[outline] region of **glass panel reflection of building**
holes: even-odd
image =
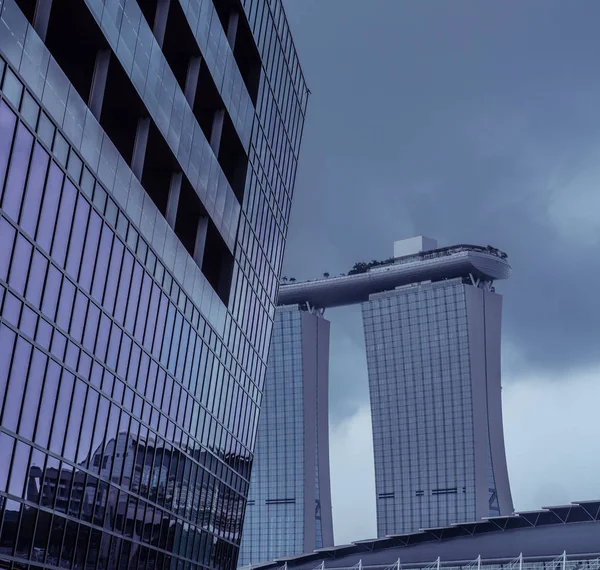
[[[161,511],[129,498],[127,493],[121,493],[106,480],[128,487],[132,493],[147,496],[149,502],[159,505],[172,505],[172,509],[183,517],[191,518],[212,531],[233,538],[239,538],[242,520],[238,505],[224,485],[215,485],[208,479],[205,484],[190,484],[190,478],[177,478],[178,467],[184,458],[179,450],[171,446],[157,447],[154,441],[144,441],[120,432],[117,437],[95,451],[90,462],[86,459],[84,464],[90,466],[92,475],[49,461],[44,469],[32,461],[25,481],[24,499],[28,504],[40,507],[36,521],[35,510],[27,505],[23,510],[21,518],[10,512],[17,502],[8,501],[1,551],[13,551],[12,533],[25,523],[36,530],[29,535],[20,531],[22,538],[17,545],[17,554],[26,557],[29,541],[33,542],[32,561],[44,562],[51,566],[61,566],[62,561],[72,559],[75,568],[85,562],[85,549],[78,550],[77,545],[82,544],[84,535],[95,559],[96,550],[100,556],[99,565],[111,568],[118,564],[118,551],[102,534],[54,516],[46,508],[105,528],[114,528],[133,540],[133,550],[129,554],[129,559],[135,559],[141,544],[151,544],[165,550],[171,549],[176,540],[186,543],[190,538],[189,527],[178,525],[161,515]],[[218,461],[205,450],[194,457],[199,465],[208,469],[217,468]],[[195,559],[203,559],[211,543],[198,541],[197,551],[191,551]],[[58,536],[63,537],[60,542],[51,539]]]
[[[259,405],[306,100],[304,84],[280,3],[214,1],[0,0],[0,568],[232,568],[237,561]],[[262,58],[270,44],[270,60]]]
[[[333,533],[329,471],[328,402],[329,323],[318,310],[311,312],[295,306],[277,307],[271,344],[253,468],[239,561],[239,567],[302,553],[333,545]]]

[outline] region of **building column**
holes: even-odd
[[[142,176],[150,126],[150,117],[141,117],[138,121],[131,162],[131,170],[138,179],[141,180]]]
[[[170,0],[158,0],[157,4],[153,26],[153,33],[157,42],[162,50],[166,28],[166,27],[170,4]]]
[[[42,41],[45,41],[47,32],[52,5],[52,0],[37,0],[33,20],[33,27]]]
[[[97,52],[92,80],[88,102],[88,106],[97,120],[100,121],[100,118],[105,90],[110,58],[110,49],[104,49]]]
[[[201,61],[201,57],[192,57],[188,64],[184,93],[186,99],[189,105],[193,108],[195,99],[199,76]]]
[[[168,223],[173,230],[175,230],[176,219],[179,199],[182,181],[182,172],[172,173],[170,184],[165,217]]]
[[[234,50],[239,20],[239,13],[236,11],[232,11],[230,14],[227,29],[227,38],[229,43],[232,50]]]
[[[202,267],[203,258],[205,249],[208,226],[208,216],[203,216],[199,218],[197,230],[193,257],[198,266]]]
[[[220,109],[214,114],[212,125],[210,139],[210,145],[216,157],[219,153],[219,151],[225,114],[225,109]]]

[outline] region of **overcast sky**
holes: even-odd
[[[552,0],[465,1],[371,0],[285,0],[286,10],[311,94],[298,175],[284,273],[299,279],[346,272],[357,261],[390,257],[394,241],[421,234],[437,238],[442,246],[460,243],[491,244],[507,252],[514,272],[510,280],[496,285],[504,297],[503,354],[503,397],[506,444],[515,509],[519,510],[600,497],[600,299],[600,190],[600,4],[595,0],[572,2]],[[375,501],[367,377],[360,307],[329,310],[332,339],[330,378],[332,487],[336,544],[376,536]]]

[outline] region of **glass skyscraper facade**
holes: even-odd
[[[103,568],[233,568],[237,563],[270,336],[307,96],[306,89],[280,0],[0,0],[0,568]]]
[[[371,402],[377,501],[377,520],[378,536],[410,532],[512,513],[512,506],[505,459],[501,416],[500,351],[501,298],[488,283],[467,278],[456,278],[436,282],[407,285],[388,292],[374,294],[362,305]]]
[[[333,536],[329,468],[328,419],[329,322],[318,312],[309,312],[296,306],[284,306],[277,309],[269,357],[252,474],[239,562],[239,566],[263,563],[280,557],[309,552],[321,547],[333,545]]]

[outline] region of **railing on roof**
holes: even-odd
[[[561,555],[554,557],[549,556],[543,557],[525,557],[521,554],[513,559],[483,559],[479,555],[475,560],[461,561],[444,561],[439,558],[429,563],[410,563],[402,564],[401,558],[392,564],[384,565],[364,565],[361,560],[355,565],[347,567],[326,564],[326,560],[323,560],[311,570],[600,570],[600,552],[583,555],[576,555],[570,556],[564,551]],[[287,561],[284,565],[274,570],[289,570]],[[254,566],[245,566],[242,570],[251,570]],[[255,568],[268,565],[256,565]]]
[[[369,271],[374,271],[394,265],[410,263],[416,261],[435,259],[463,252],[477,252],[492,255],[504,260],[508,257],[506,253],[491,246],[486,247],[467,244],[457,244],[459,245],[450,246],[433,250],[422,252],[396,258],[388,263],[375,266],[369,269]]]

